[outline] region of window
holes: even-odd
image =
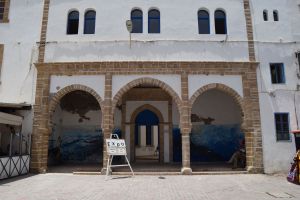
[[[207,11],[203,10],[199,10],[198,13],[198,28],[199,34],[209,34],[210,32],[210,28],[209,13]]]
[[[79,12],[77,11],[73,11],[69,13],[68,18],[67,30],[67,34],[78,34],[79,20]]]
[[[160,12],[158,10],[154,9],[153,9],[148,12],[148,33],[160,33]]]
[[[268,12],[269,11],[265,10],[263,12],[263,17],[264,21],[268,21]]]
[[[273,85],[274,84],[281,84],[285,83],[285,80],[284,67],[283,63],[274,63],[270,64],[271,77]]]
[[[278,12],[279,11],[275,10],[274,9],[273,14],[274,21],[279,21],[279,17]]]
[[[0,0],[0,22],[8,22],[8,9],[9,11],[8,7],[9,9],[10,0]]]
[[[96,16],[96,12],[91,10],[85,13],[84,29],[84,34],[94,34],[95,32],[95,26]]]
[[[216,11],[215,12],[215,33],[218,34],[227,34],[226,19],[226,15],[223,11],[219,10],[218,10]]]
[[[131,12],[132,27],[133,25],[132,29],[132,33],[142,33],[143,31],[143,12],[141,10],[137,9],[136,9]]]
[[[285,141],[290,140],[290,136],[289,131],[290,133],[289,126],[289,114],[287,113],[275,113],[275,119],[276,135],[277,141]]]

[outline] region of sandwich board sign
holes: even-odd
[[[117,156],[125,156],[127,155],[125,141],[124,139],[107,139],[106,142],[108,155]]]
[[[118,135],[116,134],[111,134],[110,139],[106,139],[106,143],[108,159],[107,163],[106,176],[106,178],[109,174],[111,170],[111,168],[116,167],[122,167],[127,166],[129,167],[132,174],[134,177],[134,173],[127,157],[126,147],[125,140],[123,139],[119,139]],[[112,165],[112,163],[114,156],[124,156],[127,163],[127,164],[116,165]]]

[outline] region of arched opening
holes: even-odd
[[[181,160],[179,160],[178,164],[174,164],[173,153],[173,131],[179,129],[179,113],[177,105],[180,103],[180,99],[176,93],[166,84],[158,80],[149,78],[143,78],[132,81],[122,88],[114,97],[113,101],[114,123],[114,130],[120,130],[121,134],[121,137],[125,139],[127,148],[127,155],[131,161],[132,164],[135,171],[158,171],[160,170],[165,171],[166,167],[170,167],[178,172],[181,166]],[[117,168],[113,170],[123,170]]]
[[[93,171],[91,170],[100,171],[102,167],[103,153],[103,136],[101,127],[102,119],[101,107],[98,100],[89,92],[81,90],[72,90],[74,91],[65,90],[68,91],[59,100],[50,116],[52,126],[49,138],[48,153],[48,168],[49,172],[70,172],[86,170]]]
[[[135,142],[135,160],[155,160],[159,161],[159,155],[160,157],[159,150],[159,124],[160,122],[158,116],[153,112],[151,110],[145,109],[138,114],[135,119],[135,128],[134,132]]]
[[[84,34],[94,34],[95,32],[95,28],[96,16],[96,12],[94,10],[90,10],[85,13],[84,30]]]
[[[246,163],[245,140],[245,136],[241,128],[243,118],[242,109],[235,96],[237,94],[231,94],[227,91],[216,88],[211,89],[205,90],[199,94],[199,95],[194,101],[192,105],[191,115],[192,129],[190,136],[190,158],[193,171],[202,170],[228,170],[241,168],[245,168]]]
[[[151,9],[150,11],[149,9],[148,16],[148,33],[160,33],[160,14],[159,10],[155,9]]]
[[[199,10],[198,13],[198,30],[199,34],[209,34],[210,32],[210,26],[209,13],[205,10]]]
[[[263,12],[263,17],[264,21],[268,21],[268,12],[269,11],[265,10]]]
[[[274,21],[279,21],[279,15],[277,10],[275,10],[274,9],[273,14]]]
[[[70,35],[78,34],[79,22],[79,12],[77,11],[73,11],[68,14],[67,30],[67,34]]]
[[[131,15],[132,27],[132,33],[143,33],[143,13],[142,11],[138,9],[135,9],[131,11]]]
[[[224,11],[220,10],[216,10],[215,13],[215,33],[218,34],[227,34],[227,24],[226,15]]]

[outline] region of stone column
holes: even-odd
[[[32,141],[31,154],[30,171],[34,173],[45,173],[47,170],[48,147],[49,129],[49,87],[50,79],[48,74],[44,72],[45,70],[40,67],[38,67],[37,83],[36,90],[35,104],[33,107],[34,116],[33,125]]]
[[[103,114],[103,120],[102,124],[103,130],[103,140],[104,138],[103,147],[103,167],[102,172],[105,172],[107,165],[108,156],[107,155],[105,139],[107,139],[109,138],[113,128],[113,122],[112,103],[112,75],[110,74],[106,74],[105,77],[105,91]]]
[[[190,119],[191,119],[189,111],[189,105],[188,84],[188,75],[186,74],[182,74],[181,77],[181,84],[182,102],[180,110],[181,110],[180,115],[180,128],[182,136],[182,165],[181,174],[188,175],[192,173],[192,170],[190,164],[190,139],[191,123]]]

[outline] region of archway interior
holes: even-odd
[[[140,112],[137,116],[135,120],[135,160],[145,160],[143,159],[159,160],[159,120],[156,114],[150,110],[146,109],[146,110]]]
[[[235,153],[239,150],[244,149],[244,135],[241,130],[241,121],[242,123],[241,109],[231,96],[224,92],[216,89],[212,89],[204,93],[197,98],[192,108],[192,114],[191,118],[192,124],[192,129],[190,137],[191,142],[190,147],[191,163],[225,163],[230,160]],[[239,157],[239,166],[234,167],[244,167],[245,163],[243,160],[245,158]]]
[[[48,166],[61,164],[74,165],[85,165],[94,164],[100,167],[100,163],[102,163],[103,157],[103,136],[101,128],[102,115],[99,103],[96,98],[87,92],[77,90],[79,91],[73,91],[67,94],[61,99],[54,112],[51,119],[53,126],[49,141]]]
[[[127,156],[136,168],[139,164],[143,166],[142,171],[150,171],[154,169],[153,165],[160,166],[164,163],[173,163],[173,130],[179,130],[179,114],[177,105],[169,93],[160,88],[148,83],[144,83],[132,88],[125,93],[118,102],[114,114],[114,131],[120,133],[121,137],[125,139],[127,148]],[[146,149],[148,153],[141,151]],[[140,139],[142,135],[143,140]],[[144,160],[140,158],[147,158]],[[146,169],[143,167],[149,167]],[[157,167],[156,170],[160,170]]]

